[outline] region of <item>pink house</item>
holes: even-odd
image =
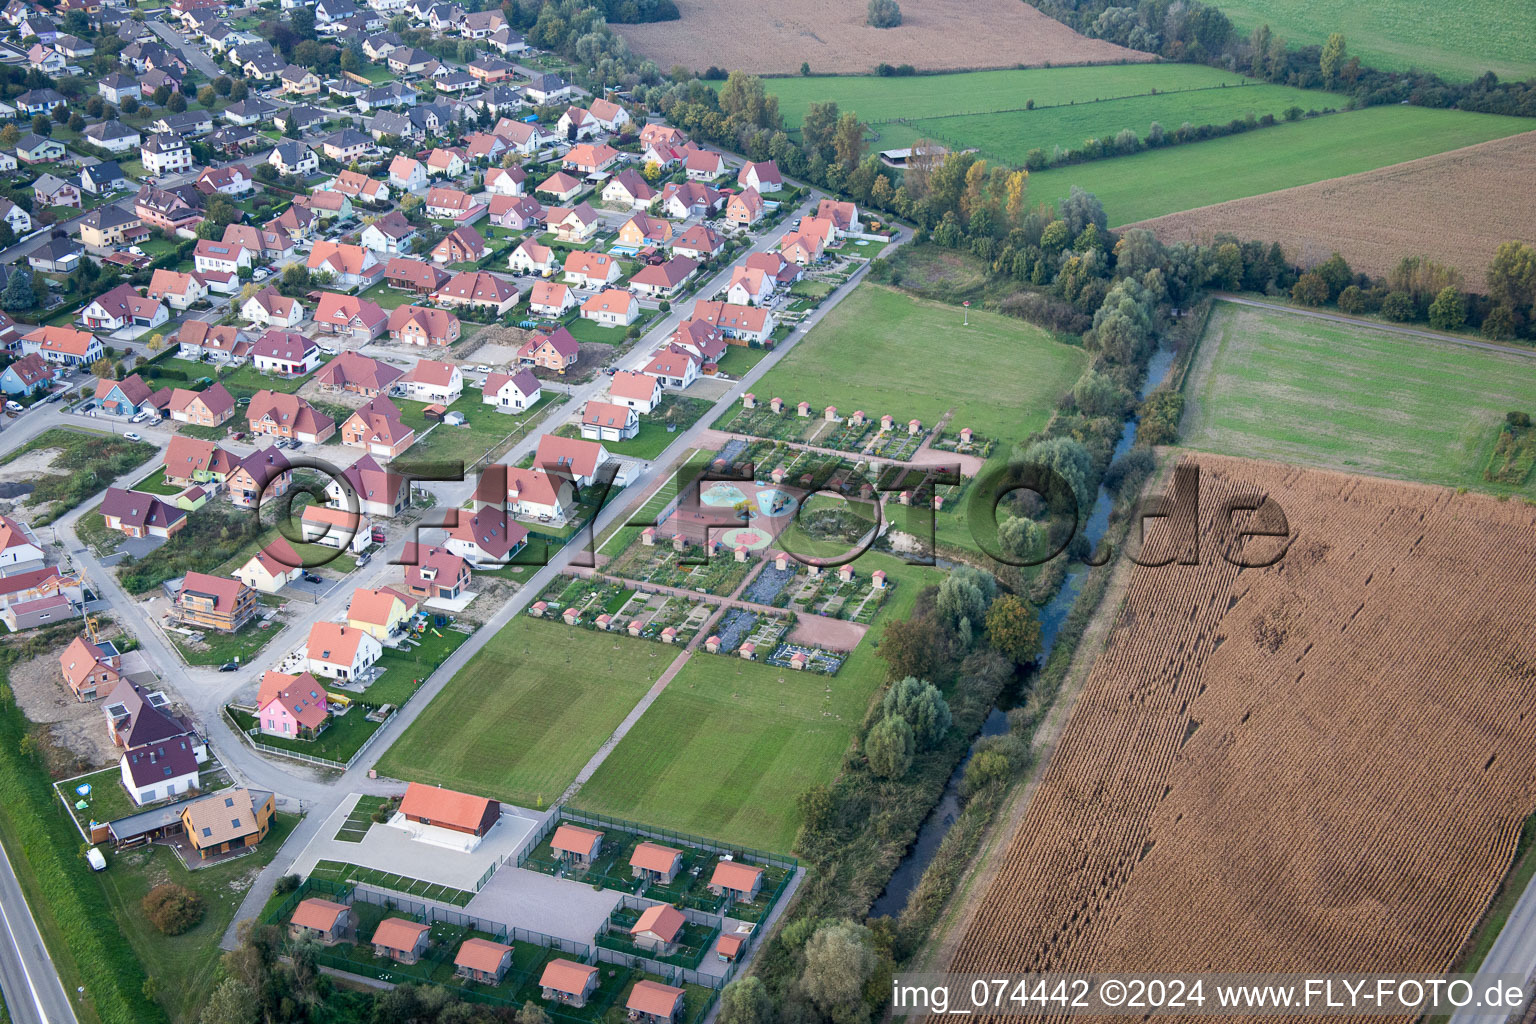
[[[261,734],[297,738],[311,738],[324,729],[329,720],[328,699],[325,690],[309,672],[294,676],[269,670],[263,675],[256,706]]]

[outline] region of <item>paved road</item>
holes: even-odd
[[[0,924],[7,953],[0,957],[0,984],[11,1019],[20,1024],[73,1024],[77,1019],[50,958],[4,849],[0,846]]]
[[[1517,977],[1527,983],[1536,972],[1536,880],[1527,887],[1511,913],[1478,971],[1473,990],[1480,995],[1502,977]],[[1510,1015],[1506,1013],[1479,1013],[1460,1010],[1451,1017],[1451,1024],[1495,1024]]]
[[[199,48],[189,42],[184,34],[157,18],[147,18],[145,22],[162,40],[178,51],[187,62],[199,72],[211,80],[225,73]]]
[[[1423,329],[1383,323],[1326,311],[1307,309],[1285,304],[1254,299],[1229,293],[1213,293],[1213,297],[1235,304],[1276,311],[1353,326],[1360,326],[1401,335],[1442,342],[1529,358],[1536,358],[1536,349],[1522,348],[1502,343],[1485,341]]]

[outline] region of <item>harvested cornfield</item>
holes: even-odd
[[[1431,487],[1237,459],[1200,455],[1199,565],[1134,568],[1116,622],[993,882],[976,906],[952,963],[953,971],[1428,971],[1448,968],[1509,866],[1523,819],[1536,807],[1536,656],[1528,642],[1536,630],[1536,507]],[[1276,566],[1240,570],[1225,559],[1224,504],[1260,494],[1283,508],[1293,540]],[[1159,525],[1145,559],[1191,549]],[[1262,539],[1247,548],[1255,556],[1278,542]]]
[[[795,74],[806,61],[816,73],[871,73],[879,63],[911,64],[923,71],[1006,67],[1147,61],[1153,56],[1085,37],[1018,0],[902,0],[902,25],[881,30],[865,25],[866,5],[862,2],[831,6],[817,0],[787,0],[774,4],[743,4],[736,0],[679,0],[680,21],[614,26],[636,50],[665,69],[679,64],[699,72],[711,65],[749,72]]]
[[[1408,255],[1426,255],[1460,269],[1470,290],[1484,291],[1486,266],[1499,242],[1536,238],[1536,193],[1528,186],[1536,160],[1536,131],[1520,134],[1353,175],[1157,217],[1129,226],[1150,228],[1162,241],[1207,241],[1219,233],[1281,243],[1290,257],[1303,265],[1316,265],[1338,250],[1356,270],[1380,277]]]

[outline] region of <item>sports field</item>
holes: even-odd
[[[1043,171],[1029,176],[1029,202],[1060,202],[1075,184],[1097,195],[1103,204],[1111,226],[1369,170],[1531,130],[1529,119],[1406,106],[1381,106],[1278,125],[1234,136]]]
[[[962,326],[961,308],[919,300],[893,289],[864,282],[844,300],[753,388],[760,397],[782,396],[789,406],[806,399],[815,410],[831,404],[846,412],[861,409],[873,418],[889,412],[902,422],[915,416],[930,426],[948,409],[956,410],[950,426],[956,430],[966,426],[989,438],[1021,439],[1044,426],[1057,400],[1079,376],[1086,358],[1084,351],[1055,341],[1047,332],[1016,319],[971,309],[968,326]]]
[[[941,579],[938,569],[910,566],[890,556],[870,553],[853,563],[860,574],[883,568],[898,585],[870,631],[834,678],[698,651],[576,795],[573,806],[775,852],[790,852],[799,824],[795,798],[809,786],[832,780],[874,693],[883,679],[885,666],[873,654],[873,643],[884,623],[908,615],[920,589]]]
[[[452,680],[380,760],[379,771],[396,778],[446,786],[532,808],[549,807],[660,675],[676,652],[662,645],[608,635],[520,616],[494,636]]]
[[[1375,0],[1369,4],[1351,0],[1222,0],[1217,5],[1245,35],[1263,23],[1294,45],[1323,44],[1331,32],[1344,33],[1349,54],[1359,56],[1365,64],[1386,69],[1416,68],[1431,71],[1453,81],[1471,80],[1489,69],[1505,79],[1524,79],[1536,72],[1536,4],[1503,0],[1467,0],[1453,5],[1432,0]]]
[[[798,127],[811,102],[836,100],[842,110],[852,110],[878,134],[874,149],[909,148],[918,138],[933,138],[955,148],[975,148],[988,158],[1022,166],[1031,149],[1078,148],[1089,138],[1110,138],[1126,128],[1145,139],[1154,121],[1170,133],[1186,122],[1196,126],[1225,123],[1248,116],[1280,115],[1292,105],[1306,110],[1343,107],[1344,97],[1263,83],[1205,66],[1165,64],[973,72],[902,78],[832,77],[770,80],[766,88],[778,96],[787,126]]]
[[[1536,412],[1536,358],[1400,336],[1366,327],[1333,323],[1288,313],[1217,303],[1187,384],[1183,443],[1192,448],[1482,490],[1510,490],[1483,481],[1482,474],[1506,411]],[[1528,479],[1516,492],[1536,496],[1536,480]]]

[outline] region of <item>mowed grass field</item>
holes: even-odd
[[[1510,490],[1484,481],[1482,474],[1506,411],[1536,412],[1536,358],[1395,335],[1382,330],[1217,302],[1186,387],[1187,400],[1182,443],[1191,448],[1488,491]],[[1517,493],[1536,496],[1536,479],[1531,479]]]
[[[1369,170],[1531,130],[1530,119],[1406,106],[1381,106],[1287,123],[1229,137],[1037,172],[1029,177],[1029,201],[1059,203],[1074,184],[1099,196],[1112,226]]]
[[[1522,79],[1536,73],[1536,5],[1518,0],[1466,0],[1452,5],[1431,0],[1375,0],[1369,4],[1351,0],[1222,0],[1217,5],[1245,35],[1263,23],[1294,44],[1323,44],[1332,31],[1345,34],[1349,54],[1359,56],[1365,64],[1386,69],[1416,68],[1431,71],[1453,81],[1471,80],[1489,69],[1505,79]]]
[[[912,566],[884,554],[863,554],[853,565],[861,575],[883,568],[898,585],[864,639],[833,678],[697,651],[571,802],[576,807],[775,852],[790,853],[800,821],[795,799],[809,786],[832,781],[871,698],[883,680],[885,665],[874,655],[874,645],[885,623],[909,615],[919,590],[942,577],[939,569]]]
[[[1057,342],[1047,332],[1017,319],[971,309],[968,326],[962,326],[961,308],[917,299],[894,289],[864,282],[846,298],[753,388],[760,397],[780,396],[790,405],[806,399],[815,410],[831,404],[848,414],[860,408],[873,418],[889,412],[902,422],[915,416],[930,426],[946,411],[953,408],[952,430],[967,426],[986,437],[1019,440],[1044,426],[1059,397],[1076,381],[1087,358],[1083,350]]]
[[[988,158],[1022,166],[1031,149],[1077,148],[1087,139],[1111,137],[1127,128],[1144,139],[1155,121],[1170,133],[1186,121],[1193,125],[1224,124],[1247,115],[1281,114],[1292,105],[1308,110],[1342,106],[1344,98],[1325,93],[1259,83],[1232,73],[1197,65],[1153,64],[973,72],[901,78],[827,77],[770,80],[766,88],[778,96],[787,127],[797,128],[811,102],[836,100],[842,110],[852,110],[880,136],[873,146],[880,150],[909,147],[919,138],[935,138],[955,148],[975,148]]]
[[[380,760],[379,771],[395,778],[441,785],[530,807],[547,807],[559,796],[672,660],[677,651],[660,644],[617,637],[520,616],[495,635],[449,683]]]

